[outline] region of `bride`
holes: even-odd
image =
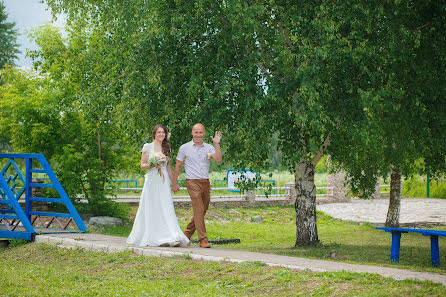
[[[172,172],[169,160],[171,153],[170,146],[167,137],[168,131],[163,125],[157,124],[152,131],[153,142],[144,144],[142,151],[141,162],[141,169],[148,171],[145,176],[145,180],[138,209],[132,230],[127,240],[128,244],[143,246],[187,246],[189,242],[188,238],[183,234],[178,223],[174,209],[170,185],[172,177]],[[149,160],[157,153],[159,157],[161,152],[168,158],[166,162],[154,166]]]

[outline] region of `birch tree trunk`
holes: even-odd
[[[295,177],[296,199],[295,203],[296,219],[296,241],[295,246],[304,246],[313,245],[319,242],[317,229],[316,210],[316,190],[314,182],[314,166],[305,159],[301,159],[299,163],[295,167]]]
[[[399,221],[401,202],[401,173],[399,168],[393,168],[391,173],[390,190],[390,199],[388,211],[385,226],[388,227],[399,227]]]

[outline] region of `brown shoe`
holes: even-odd
[[[200,240],[199,246],[203,248],[210,248],[211,246],[208,241],[207,238],[202,238],[204,239]]]

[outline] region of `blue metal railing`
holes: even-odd
[[[223,179],[223,180],[214,179],[213,182],[213,187],[216,188],[227,188],[227,180]],[[273,188],[276,187],[276,181],[274,180],[260,180],[259,183],[260,186],[266,186],[266,184],[271,183]],[[240,190],[238,189],[228,189],[228,191],[235,192],[240,192]],[[274,188],[273,190],[273,194],[276,194],[276,190]]]
[[[276,181],[274,180],[261,180],[259,183],[263,186],[267,186],[266,184],[270,183],[271,185],[272,183],[272,187],[275,188],[276,186]],[[274,194],[276,194],[276,190],[274,188],[273,193]]]
[[[2,175],[0,178],[0,203],[7,205],[7,209],[0,209],[0,238],[21,238],[27,240],[32,240],[37,233],[33,224],[39,222],[43,225],[40,228],[48,229],[52,223],[57,222],[60,228],[50,228],[53,229],[66,230],[72,221],[75,223],[78,230],[69,230],[77,232],[86,232],[86,227],[66,193],[43,154],[6,154],[0,153],[0,159],[6,159],[8,160],[2,170]],[[32,210],[33,202],[60,203],[65,205],[68,212],[66,213],[45,212]],[[32,188],[48,188],[57,190],[59,198],[37,197],[32,197]],[[32,177],[33,173],[46,174],[51,183],[33,183]],[[14,159],[25,159],[25,176],[22,172]],[[33,160],[40,162],[41,168],[33,168]],[[17,189],[18,181],[23,184],[19,192]],[[19,203],[19,199],[24,200],[24,210]],[[61,223],[58,218],[65,218],[68,222]],[[21,231],[18,227],[20,223],[24,227],[25,231]],[[51,217],[50,221],[45,222],[43,217]],[[7,173],[13,170],[12,174]]]
[[[214,179],[213,182],[213,187],[217,188],[222,187],[227,187],[227,180],[223,179],[223,180]]]

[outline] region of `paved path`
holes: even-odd
[[[317,209],[326,213],[335,218],[343,220],[358,222],[369,222],[378,225],[383,225],[385,222],[389,203],[389,199],[373,199],[375,200],[352,199],[350,203],[334,203],[317,205]],[[427,199],[407,198],[401,200],[400,223],[402,226],[407,225],[430,226],[435,225],[446,225],[446,199]]]
[[[57,245],[64,248],[81,247],[91,250],[110,252],[118,252],[127,250],[131,250],[137,254],[147,256],[161,256],[166,257],[182,255],[187,256],[194,260],[215,261],[225,261],[237,263],[247,261],[261,261],[270,266],[282,267],[299,270],[309,270],[318,272],[335,271],[346,271],[362,273],[376,273],[386,277],[390,277],[399,280],[409,279],[428,280],[446,285],[446,275],[442,275],[434,273],[414,271],[394,268],[377,266],[352,264],[320,260],[293,257],[242,251],[213,247],[209,249],[205,249],[194,246],[183,248],[157,247],[142,247],[130,246],[126,244],[126,238],[96,234],[74,233],[67,233],[65,234],[57,234],[37,235],[35,241]]]
[[[343,263],[330,261],[301,258],[219,248],[214,246],[210,249],[204,249],[194,246],[183,248],[153,247],[142,247],[130,246],[125,243],[126,238],[94,234],[64,233],[66,234],[48,234],[36,236],[36,242],[45,242],[67,248],[79,246],[91,250],[100,250],[108,252],[116,252],[130,250],[140,255],[151,256],[162,256],[166,257],[178,255],[184,255],[196,260],[240,262],[247,261],[261,261],[270,266],[276,266],[299,270],[306,269],[319,272],[330,271],[347,271],[363,273],[376,273],[386,277],[390,277],[398,280],[409,279],[428,280],[446,285],[446,275],[426,272],[422,272],[386,267]],[[369,222],[380,226],[385,223],[388,206],[388,199],[365,200],[353,199],[350,203],[337,203],[317,205],[317,209],[326,213],[337,219],[359,222]],[[446,199],[403,199],[402,203],[400,221],[402,225],[446,225]]]

